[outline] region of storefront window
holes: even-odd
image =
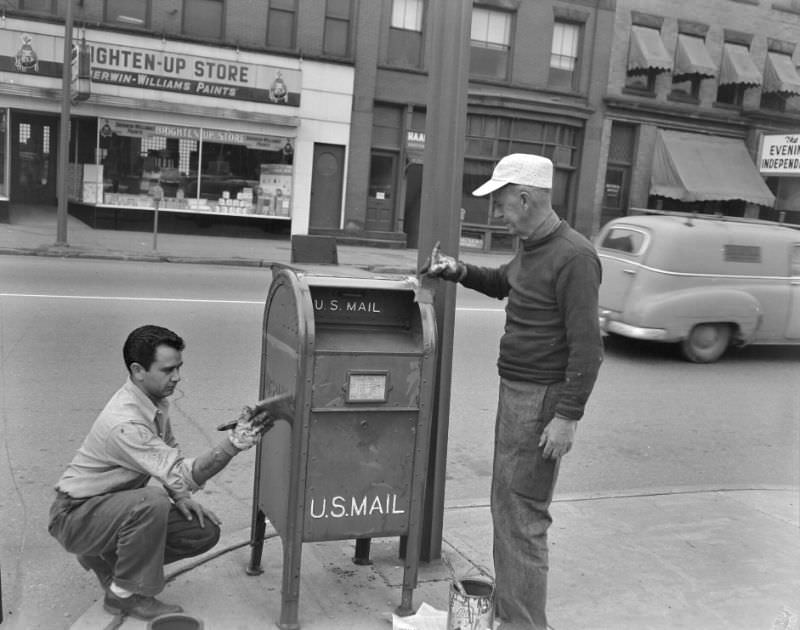
[[[573,177],[578,161],[579,132],[576,128],[555,123],[481,115],[468,115],[464,169],[462,205],[465,223],[490,226],[502,224],[490,216],[488,199],[484,198],[474,198],[470,192],[490,177],[495,164],[504,156],[510,153],[530,153],[545,156],[554,161],[555,169],[552,193],[552,205],[560,216],[569,219],[570,193]]]
[[[102,119],[98,120],[98,158],[101,168],[84,168],[84,202],[127,207],[154,207],[157,197],[161,208],[201,213],[268,215],[289,217],[291,204],[293,148],[292,140],[287,138],[209,129]],[[94,199],[86,197],[87,173],[94,173],[98,189]]]

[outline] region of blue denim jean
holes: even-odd
[[[161,487],[149,486],[142,488],[111,493],[90,498],[86,500],[74,499],[59,493],[51,507],[49,531],[67,551],[76,554],[83,567],[98,568],[111,575],[118,586],[143,595],[155,595],[164,588],[164,565],[177,560],[194,556],[211,549],[218,541],[220,534],[219,527],[207,518],[201,528],[196,517],[190,522],[179,512]]]
[[[496,613],[504,630],[547,630],[546,608],[548,559],[547,531],[552,521],[549,509],[558,472],[558,460],[543,460],[538,443],[544,427],[554,416],[560,384],[544,385],[501,379],[496,424],[491,503],[494,535],[493,547],[496,582]]]

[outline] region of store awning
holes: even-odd
[[[687,202],[740,200],[765,206],[773,206],[775,198],[760,175],[742,140],[673,131],[659,130],[652,166],[650,194]]]
[[[790,56],[771,52],[767,55],[764,77],[763,91],[766,93],[779,93],[795,95],[800,95],[800,76],[798,76],[796,68]]]
[[[680,34],[678,38],[674,72],[674,80],[680,81],[693,75],[708,78],[716,77],[717,68],[710,56],[702,38]]]
[[[724,44],[720,70],[720,76],[719,85],[723,85],[736,84],[751,87],[760,86],[762,82],[761,74],[750,56],[749,50],[746,46],[737,44]]]
[[[652,71],[659,73],[672,70],[672,58],[666,50],[658,30],[640,26],[632,26],[628,64],[628,74],[640,74]]]

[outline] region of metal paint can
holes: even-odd
[[[447,630],[492,630],[494,621],[495,584],[489,577],[468,577],[460,580],[451,582],[449,593],[449,604],[447,620]]]
[[[202,621],[192,616],[182,613],[170,613],[155,618],[150,621],[147,626],[147,630],[203,630],[204,625]]]

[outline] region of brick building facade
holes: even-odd
[[[74,39],[91,57],[92,96],[72,107],[70,197],[85,208],[142,214],[151,211],[154,181],[165,191],[161,208],[205,221],[289,226],[292,233],[332,234],[341,239],[412,247],[417,245],[431,43],[429,23],[444,0],[79,0],[74,6]],[[800,11],[791,0],[547,0],[477,0],[473,3],[462,207],[440,211],[461,213],[463,247],[510,251],[517,244],[490,216],[487,199],[473,199],[468,192],[486,177],[499,157],[514,151],[543,153],[555,162],[554,205],[558,213],[586,235],[593,235],[606,220],[645,206],[795,218],[798,188],[793,177],[761,177],[755,164],[762,135],[795,133],[800,122],[800,82],[795,69],[796,43],[800,37]],[[55,0],[7,0],[1,19],[0,77],[0,202],[52,202],[56,194],[56,151],[65,4]],[[725,164],[707,177],[710,190],[698,191],[680,172],[700,165]],[[709,153],[691,164],[693,146]],[[735,162],[737,187],[724,173]]]

